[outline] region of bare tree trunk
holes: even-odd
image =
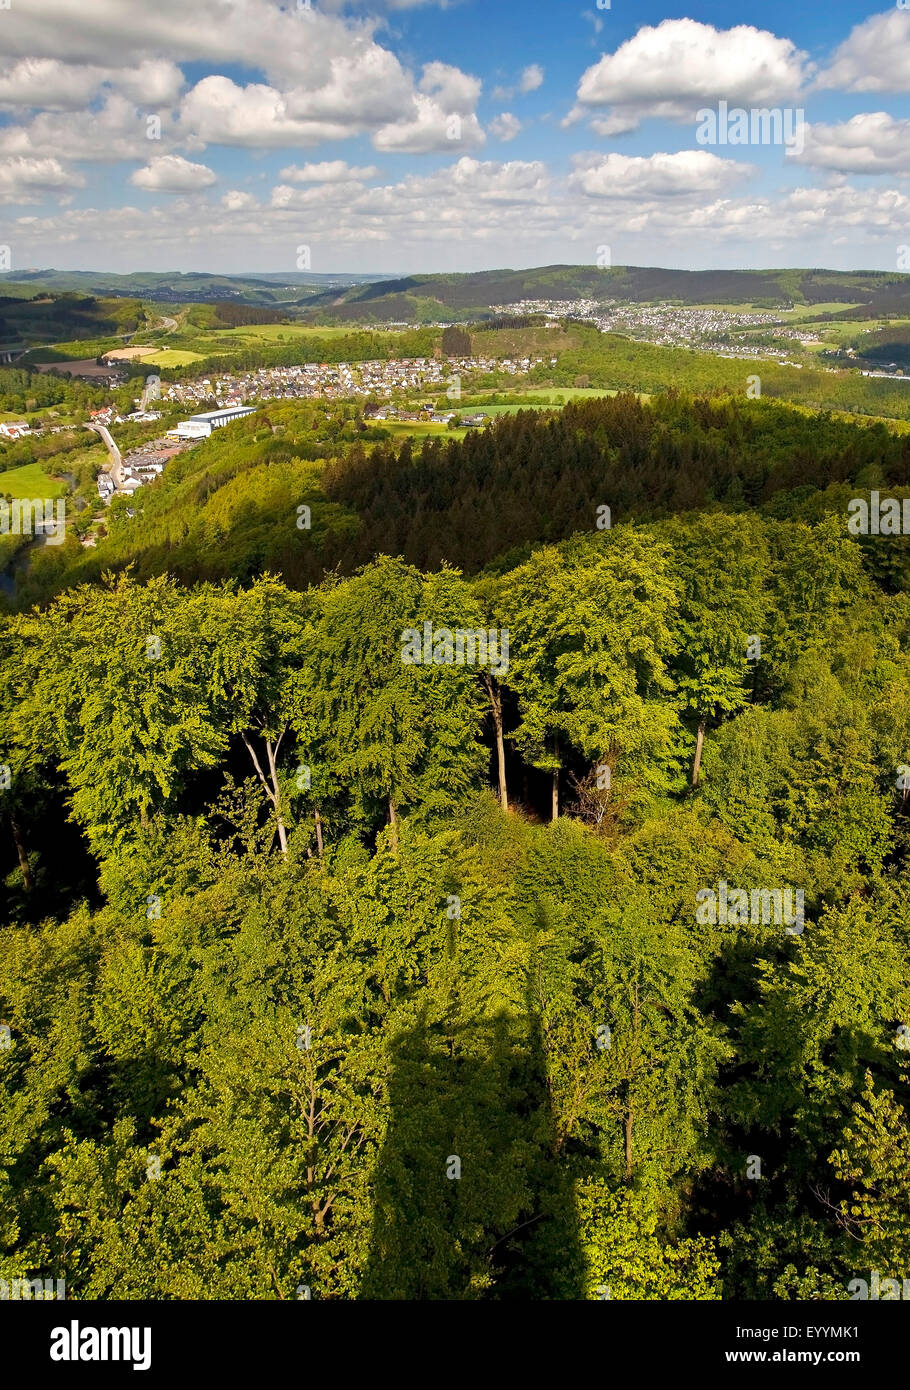
[[[560,770],[558,766],[553,769],[552,776],[552,812],[551,819],[555,822],[559,817],[559,774]],[[558,758],[559,748],[558,739],[554,738],[553,747],[554,756]]]
[[[321,861],[323,858],[323,841],[321,815],[318,807],[314,807],[314,814],[317,842],[318,856]]]
[[[16,849],[25,892],[31,892],[34,887],[34,881],[31,870],[30,864],[19,824],[14,814],[10,811],[9,818]]]
[[[503,811],[508,811],[508,798],[502,714],[502,700],[501,693],[490,675],[484,675],[484,682],[489,696],[495,729],[498,770],[499,796]]]
[[[393,850],[397,853],[399,845],[397,809],[394,801],[390,796],[388,804],[391,833],[391,838]]]
[[[694,790],[698,785],[699,781],[704,739],[706,726],[706,721],[703,717],[699,724],[697,736],[695,753],[692,772],[691,785]]]
[[[632,1154],[633,1114],[630,1104],[624,1119],[624,1143],[625,1165],[625,1176],[627,1181],[631,1181],[633,1170]]]
[[[266,746],[269,762],[270,780],[266,778],[255,749],[247,734],[243,733],[243,740],[249,752],[257,775],[274,809],[282,854],[287,855],[287,833],[282,814],[276,764],[277,743],[274,748],[270,739],[266,739]]]
[[[273,795],[273,802],[276,818],[280,844],[282,854],[286,856],[288,848],[287,832],[283,817],[280,787],[277,775],[276,750],[273,746],[271,739],[266,739],[266,746],[269,763]]]

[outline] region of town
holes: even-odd
[[[781,349],[776,343],[796,342],[800,345],[818,344],[820,340],[816,334],[790,325],[780,314],[705,307],[686,307],[666,302],[654,304],[620,303],[615,301],[531,299],[494,307],[495,312],[507,315],[543,315],[552,322],[566,319],[593,325],[604,333],[619,333],[660,346],[692,348],[721,356],[741,358],[769,358],[786,365],[800,366],[781,357]],[[762,342],[749,337],[758,330],[765,330],[775,343]]]

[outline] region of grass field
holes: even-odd
[[[338,325],[322,327],[292,323],[290,324],[270,324],[241,326],[233,329],[220,329],[214,330],[219,338],[229,338],[237,341],[240,346],[246,343],[292,341],[298,338],[329,338],[346,336],[357,330],[356,325]]]
[[[155,354],[143,357],[143,364],[164,367],[178,367],[185,366],[197,361],[203,360],[202,354],[179,349],[173,349],[169,348],[153,352]]]
[[[61,496],[69,492],[65,482],[51,477],[37,464],[29,464],[0,473],[0,493],[19,498],[48,498]]]

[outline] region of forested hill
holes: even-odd
[[[818,517],[829,511],[845,522],[847,501],[857,487],[906,488],[910,482],[910,435],[895,433],[883,423],[858,422],[775,403],[724,397],[703,399],[671,394],[644,403],[629,394],[575,402],[560,411],[520,411],[462,439],[369,441],[353,406],[337,407],[331,418],[311,405],[275,402],[172,462],[159,482],[109,512],[110,535],[88,551],[75,540],[35,556],[19,597],[24,604],[133,562],[140,578],[168,572],[188,582],[275,572],[295,587],[318,581],[329,571],[351,572],[380,552],[399,554],[424,569],[448,562],[468,572],[525,558],[531,546],[595,528],[600,507],[609,506],[613,526],[700,509]],[[906,563],[901,539],[883,537],[863,550],[878,574],[895,576]],[[300,506],[310,507],[310,527],[298,528]]]
[[[846,1299],[855,1280],[900,1279],[910,1260],[907,1041],[910,1036],[910,914],[907,798],[895,776],[910,748],[910,607],[873,583],[839,524],[700,514],[541,546],[525,565],[472,584],[448,568],[427,574],[390,557],[300,594],[275,581],[182,588],[164,578],[87,586],[0,625],[4,920],[0,930],[0,1155],[0,1272],[8,1279],[56,1275],[70,1299],[280,1299],[553,1300]],[[402,661],[402,636],[425,628],[506,631],[495,667],[448,662],[444,636],[428,662]]]
[[[910,592],[905,535],[849,535],[846,501],[871,489],[908,492],[908,433],[760,399],[625,396],[515,415],[461,440],[393,443],[350,402],[273,402],[170,462],[160,480],[106,510],[110,534],[93,553],[74,538],[35,550],[18,611],[0,618],[0,1280],[64,1280],[68,1300],[848,1300],[858,1286],[904,1289],[910,1256]]]
[[[875,305],[879,312],[907,310],[910,299],[910,275],[894,272],[846,272],[801,269],[692,271],[632,266],[603,268],[581,265],[557,265],[524,270],[497,270],[458,274],[421,274],[355,286],[340,294],[337,290],[324,290],[306,301],[314,316],[330,321],[386,321],[484,317],[493,306],[511,304],[524,300],[573,300],[581,298],[638,302],[674,301],[684,304],[757,304],[773,307],[790,304],[842,303],[847,305]]]

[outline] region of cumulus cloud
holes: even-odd
[[[544,80],[544,70],[540,65],[535,63],[528,66],[523,70],[519,84],[519,88],[522,93],[530,93],[540,88]]]
[[[7,107],[41,107],[51,110],[79,109],[89,103],[103,80],[103,70],[92,66],[73,66],[57,59],[29,57],[19,60],[0,73],[0,105]]]
[[[145,116],[137,110],[135,104],[119,93],[111,93],[101,109],[92,111],[89,119],[76,121],[68,114],[44,111],[27,123],[0,127],[0,154],[34,157],[47,156],[76,160],[107,161],[148,158],[150,149]]]
[[[570,179],[570,185],[589,197],[617,199],[699,197],[718,193],[753,173],[751,166],[719,157],[703,150],[673,153],[658,153],[648,156],[629,157],[618,154],[576,156],[576,168]]]
[[[77,65],[53,58],[29,57],[18,60],[0,72],[0,107],[12,108],[19,107],[57,111],[84,109],[103,88],[112,88],[124,93],[131,101],[154,108],[170,106],[175,102],[183,85],[183,77],[177,65],[165,60],[147,60],[132,68],[112,68],[89,64]]]
[[[819,75],[817,86],[853,92],[907,91],[910,86],[910,10],[894,8],[884,13],[873,16],[855,27],[836,51],[829,67]]]
[[[316,145],[324,140],[339,139],[353,133],[348,125],[340,121],[297,119],[290,114],[287,100],[276,88],[257,83],[242,87],[226,76],[213,75],[203,79],[188,92],[181,105],[178,127],[191,148],[201,149],[210,144],[255,148],[287,148],[296,145]]]
[[[810,74],[805,57],[790,40],[743,24],[727,31],[686,18],[643,27],[613,53],[606,54],[583,74],[577,89],[577,103],[565,124],[609,106],[610,116],[601,119],[600,133],[614,134],[635,128],[645,116],[681,120],[692,118],[699,107],[725,98],[730,104],[749,107],[783,103],[796,97]]]
[[[268,148],[302,146],[373,132],[381,148],[423,151],[445,148],[450,135],[444,118],[457,115],[463,120],[465,145],[482,143],[482,135],[473,108],[481,91],[479,81],[449,64],[434,61],[424,67],[420,81],[374,35],[380,21],[297,7],[282,0],[159,0],[154,5],[128,6],[116,0],[30,0],[4,14],[4,49],[10,59],[53,60],[53,74],[67,107],[91,84],[88,74],[64,73],[59,54],[66,54],[68,65],[97,64],[97,54],[115,53],[124,71],[95,69],[95,81],[110,80],[128,97],[147,106],[162,107],[174,103],[183,81],[178,64],[205,61],[213,71],[190,90],[181,103],[179,131],[185,148],[199,150],[209,143]],[[7,72],[10,99],[20,100],[22,87],[37,88],[36,78],[13,63]],[[235,79],[237,69],[249,69],[265,78],[245,84]]]
[[[522,130],[522,122],[511,113],[503,112],[492,120],[489,125],[490,132],[499,140],[508,141],[514,138]]]
[[[393,54],[375,48],[365,55],[346,55],[333,60],[322,86],[305,89],[293,87],[284,92],[262,82],[241,86],[226,76],[214,75],[202,79],[186,95],[180,107],[180,128],[192,149],[217,144],[263,148],[310,146],[372,131],[376,149],[421,153],[450,148],[452,140],[467,147],[483,143],[483,134],[473,110],[480,92],[480,81],[442,62],[425,65],[418,90]]]
[[[374,134],[373,143],[377,150],[402,153],[430,153],[459,147],[465,149],[476,147],[485,143],[485,135],[473,110],[481,91],[480,80],[442,62],[432,62],[424,66],[418,90],[412,96],[408,111],[398,119],[383,126]]]
[[[103,255],[108,266],[120,259],[125,269],[140,253],[145,264],[212,266],[212,247],[238,264],[294,269],[299,242],[312,245],[314,269],[399,268],[405,255],[426,266],[447,264],[452,244],[458,244],[461,265],[506,264],[520,252],[524,264],[593,259],[596,247],[606,239],[613,246],[614,259],[657,264],[700,258],[708,265],[731,258],[738,265],[749,248],[762,247],[771,265],[781,253],[796,259],[822,245],[850,244],[891,258],[910,221],[910,198],[894,188],[801,187],[779,196],[740,197],[703,191],[706,179],[664,182],[638,174],[638,197],[605,197],[552,177],[542,163],[482,161],[465,155],[448,166],[380,187],[340,183],[285,188],[288,196],[263,207],[249,194],[234,189],[215,202],[189,196],[136,208],[70,208],[51,215],[10,218],[10,234],[21,262],[43,263],[67,244],[78,246],[78,264],[90,263]],[[591,155],[575,174],[591,173],[603,160]]]
[[[130,177],[130,184],[149,192],[182,193],[196,191],[209,187],[217,181],[213,170],[202,164],[193,163],[180,156],[162,155],[152,159],[146,167],[135,171]]]
[[[418,95],[414,98],[411,115],[378,129],[373,139],[374,148],[381,151],[403,153],[432,153],[459,146],[471,148],[485,143],[485,135],[475,115],[462,116],[459,112],[448,112],[430,97]]]
[[[240,190],[230,190],[221,198],[221,204],[226,210],[234,212],[250,211],[259,207],[258,200],[251,193]]]
[[[352,167],[342,160],[334,160],[315,163],[308,163],[301,166],[288,166],[281,170],[280,177],[288,182],[297,183],[334,183],[355,180],[360,181],[378,176],[380,170],[375,166]]]
[[[858,114],[842,124],[813,124],[806,129],[805,148],[798,162],[844,174],[910,173],[910,119],[897,120],[884,112]]]
[[[14,204],[20,204],[40,202],[49,194],[68,194],[72,189],[84,186],[84,179],[63,167],[56,158],[37,159],[17,157],[0,161],[0,197]]]

